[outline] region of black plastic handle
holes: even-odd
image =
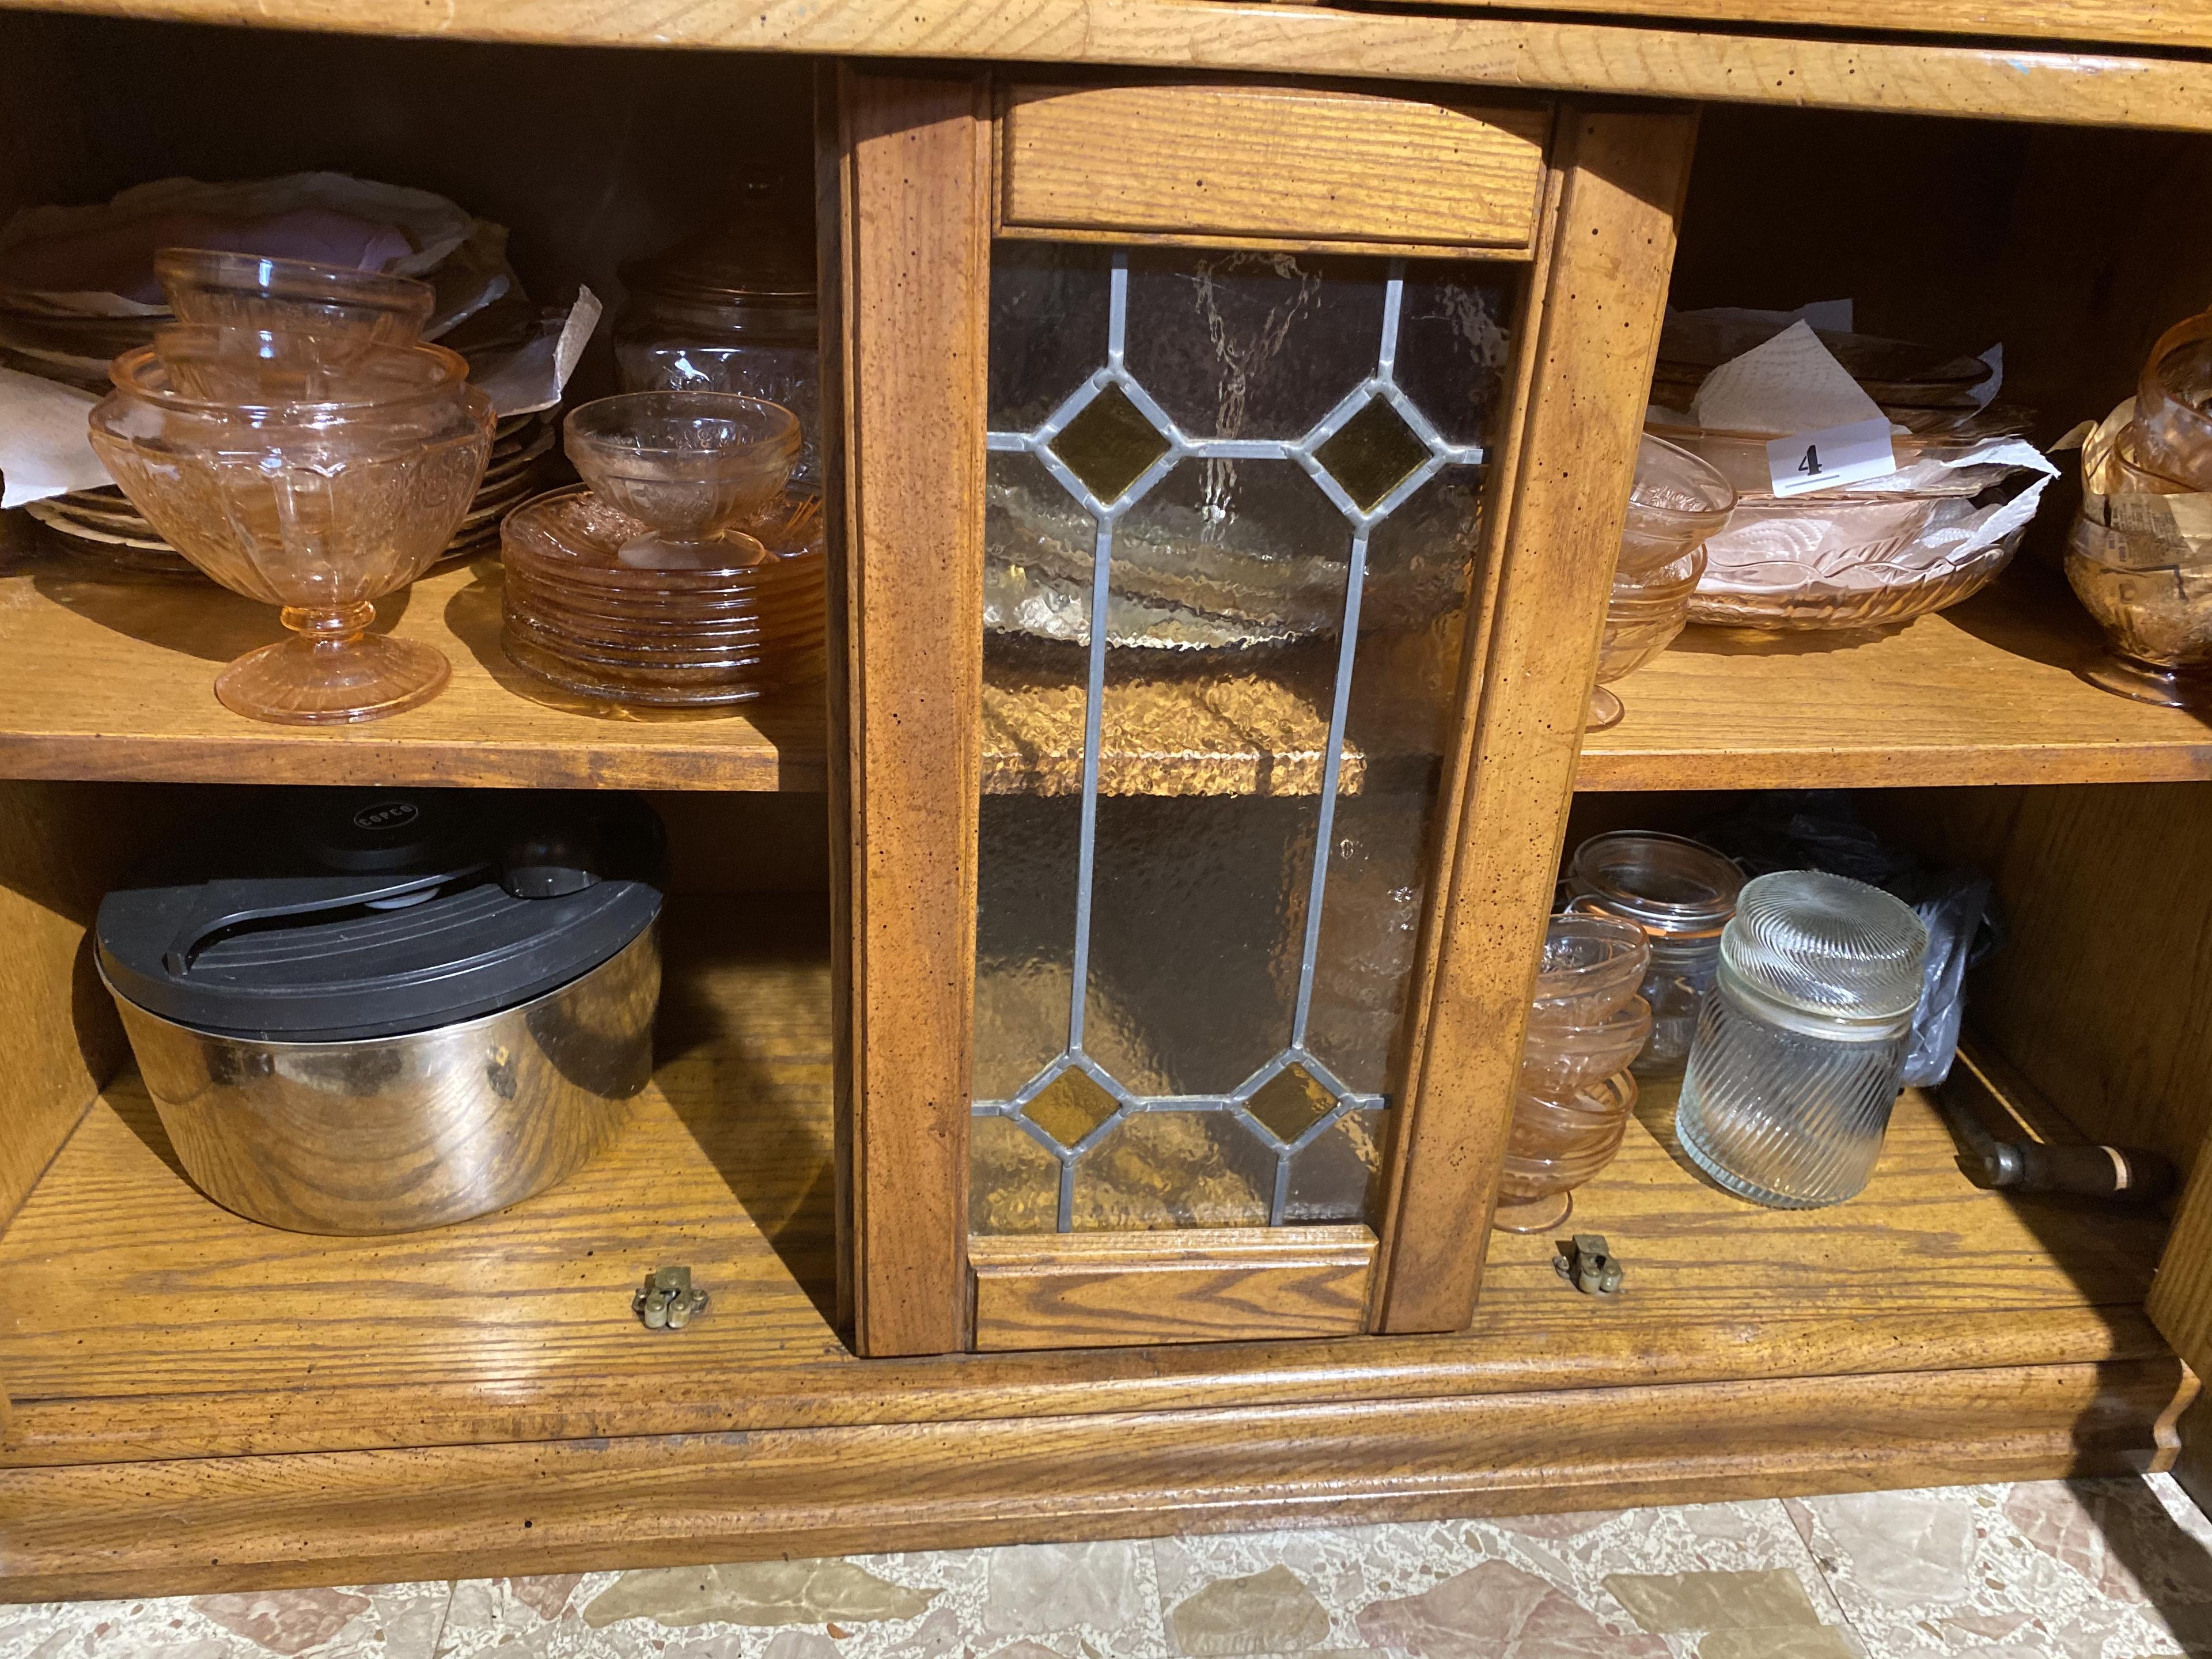
[[[2071,1194],[2150,1203],[2167,1195],[2177,1182],[2175,1165],[2159,1153],[2145,1149],[2097,1145],[2063,1146],[2013,1143],[2020,1156],[2018,1178],[2006,1184],[2018,1191]]]
[[[203,902],[165,950],[163,962],[168,972],[179,977],[188,973],[203,948],[214,939],[250,923],[301,918],[309,920],[441,886],[484,869],[482,862],[452,871],[381,877],[355,874],[322,875],[253,881],[211,881],[204,886]],[[270,902],[272,889],[282,896]]]

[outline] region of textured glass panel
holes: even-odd
[[[974,1088],[978,1100],[1007,1100],[1060,1054],[1068,1036],[1076,900],[1076,864],[1080,802],[1074,795],[1042,798],[987,793],[981,800],[975,1018]]]
[[[1073,1227],[1078,1231],[1267,1225],[1277,1161],[1257,1137],[1227,1112],[1160,1110],[1128,1115],[1078,1162],[1074,1183]]]
[[[1201,797],[1109,797],[1099,801],[1097,866],[1085,1049],[1125,1086],[1145,1094],[1221,1094],[1235,1088],[1282,1048],[1289,1039],[1316,812],[1315,799]]]
[[[1170,447],[1165,438],[1118,386],[1109,386],[1088,404],[1051,441],[1049,447],[1091,491],[1101,503],[1112,504]]]
[[[1077,854],[1081,818],[1074,769],[1024,761],[1041,750],[1036,727],[1049,725],[1063,753],[1082,726],[1085,691],[1054,658],[1056,647],[1036,643],[1036,635],[1078,641],[1087,639],[1094,521],[1033,455],[994,452],[988,457],[984,627],[987,679],[995,686],[1021,688],[1048,682],[1054,692],[1050,702],[1015,696],[986,706],[986,751],[1013,757],[1004,776],[986,776],[980,823],[974,1087],[978,1100],[1008,1100],[1064,1050],[1068,1036],[1077,901]],[[1015,730],[1002,729],[1010,715],[994,708],[1029,718]]]
[[[1033,666],[1035,654],[1004,651],[1017,638],[1086,642],[1097,527],[1090,514],[1033,454],[995,451],[988,456],[985,531],[985,625],[987,650],[1006,660],[987,663],[987,673],[1002,666],[1019,672]],[[1056,666],[1079,670],[1079,660],[1061,653]]]
[[[993,249],[989,308],[988,422],[991,430],[1027,430],[1043,422],[1106,360],[1109,309],[1109,252],[1092,246],[1024,242],[998,242]]]
[[[1396,380],[1448,443],[1464,444],[1489,441],[1491,416],[1501,396],[1510,349],[1507,329],[1516,285],[1511,276],[1475,266],[1416,263],[1409,267],[1404,288],[1396,368]]]
[[[1387,400],[1378,397],[1371,399],[1314,452],[1315,458],[1363,511],[1370,512],[1398,485],[1429,459],[1430,451]]]
[[[1061,1146],[1073,1148],[1115,1111],[1117,1102],[1086,1074],[1071,1071],[1061,1073],[1026,1104],[1022,1114]]]
[[[1479,457],[1508,356],[1498,322],[1514,278],[1358,258],[1000,246],[994,253],[976,1058],[981,1158],[1024,1170],[1018,1214],[1002,1180],[980,1225],[1160,1227],[1338,1220],[1366,1214],[1387,1102],[1402,1084],[1401,1048],[1442,764],[1480,538]],[[1438,463],[1449,463],[1378,523],[1359,529],[1334,503],[1371,513]],[[1073,475],[1100,505],[1097,522],[1054,480]],[[1052,1181],[1055,1150],[1071,1211],[1060,1215]]]
[[[1197,648],[1312,642],[1336,631],[1341,618],[1350,543],[1349,526],[1308,474],[1290,459],[1185,459],[1127,511],[1117,526],[1109,576],[1109,641],[1115,646],[1109,674],[1124,681],[1182,661],[1216,679],[1273,663],[1241,652],[1194,657]]]
[[[1402,1036],[1407,993],[1415,961],[1424,895],[1423,854],[1426,849],[1431,797],[1418,791],[1343,798],[1334,824],[1307,1037],[1310,1048],[1350,1090],[1375,1094],[1386,1091]]]
[[[1012,1119],[981,1115],[970,1121],[970,1231],[981,1233],[1051,1232],[1056,1230],[1060,1163]]]
[[[1357,1221],[1370,1218],[1375,1178],[1380,1168],[1383,1114],[1381,1110],[1353,1109],[1292,1158],[1283,1222],[1302,1224]]]
[[[1347,717],[1347,741],[1366,757],[1364,788],[1340,799],[1316,956],[1308,1046],[1348,1087],[1362,1092],[1384,1092],[1394,1077],[1433,843],[1435,793],[1458,689],[1467,602],[1480,560],[1481,469],[1455,465],[1427,482],[1370,533],[1365,596]]]
[[[1446,466],[1371,531],[1349,716],[1352,744],[1386,766],[1389,757],[1431,757],[1441,752],[1458,686],[1467,608],[1482,557],[1483,468]]]
[[[1127,368],[1190,437],[1300,438],[1376,369],[1383,306],[1384,262],[1269,253],[1164,252],[1131,255],[1126,360]]]
[[[1296,1140],[1336,1105],[1335,1097],[1301,1066],[1292,1065],[1272,1079],[1251,1097],[1248,1109],[1277,1139],[1287,1145]]]

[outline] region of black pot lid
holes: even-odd
[[[559,988],[616,955],[655,921],[664,897],[665,842],[657,815],[635,796],[444,790],[304,789],[258,793],[249,809],[154,863],[103,899],[96,921],[100,963],[112,988],[131,1002],[173,1023],[228,1036],[288,1042],[357,1040],[419,1032],[500,1012]]]

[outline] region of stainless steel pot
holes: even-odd
[[[660,984],[657,923],[596,968],[556,990],[495,1014],[413,1034],[357,1041],[264,1042],[211,1034],[167,1020],[114,994],[140,1068],[180,1163],[196,1183],[215,1201],[255,1221],[301,1232],[360,1235],[410,1231],[465,1219],[517,1202],[570,1175],[612,1137],[651,1076],[651,1028]]]

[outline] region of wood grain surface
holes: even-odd
[[[1665,1091],[1653,1091],[1613,1165],[1578,1194],[1575,1228],[1605,1232],[1629,1269],[1621,1297],[1583,1297],[1557,1278],[1550,1239],[1493,1236],[1486,1293],[1465,1334],[856,1361],[834,1328],[828,931],[814,901],[756,895],[672,905],[656,1083],[618,1141],[565,1183],[503,1212],[420,1235],[355,1240],[277,1232],[222,1211],[190,1187],[135,1079],[116,1085],[83,1121],[0,1242],[0,1380],[17,1407],[0,1463],[40,1465],[535,1440],[1423,1398],[1880,1372],[2154,1361],[2168,1352],[2141,1314],[2164,1223],[1987,1194],[1965,1182],[1932,1109],[1908,1091],[1867,1192],[1834,1210],[1784,1213],[1747,1205],[1704,1182],[1668,1147]],[[684,1332],[645,1332],[629,1296],[648,1270],[684,1263],[714,1301]]]
[[[2179,1355],[2196,1356],[2200,1362],[2212,1362],[2212,1159],[2199,1158],[2182,1195],[2166,1261],[2151,1293],[2146,1310]]]
[[[97,1094],[128,1057],[123,1032],[94,968],[89,932],[100,896],[159,830],[162,801],[39,783],[0,783],[0,1052],[6,1055],[8,1085],[0,1095],[0,1227],[4,1227]]]
[[[77,579],[61,563],[0,578],[0,775],[27,778],[819,790],[825,741],[818,688],[703,720],[612,716],[545,703],[497,652],[497,568],[485,562],[418,583],[395,630],[437,643],[455,665],[448,690],[420,710],[341,732],[271,726],[234,716],[213,700],[212,677],[227,659],[281,632],[272,611],[208,586],[118,584]],[[2115,697],[2077,678],[2072,667],[2096,654],[2099,635],[2062,586],[2040,571],[2019,568],[1964,606],[1895,629],[1778,640],[1699,628],[1616,687],[1629,712],[1620,726],[1585,737],[1576,787],[1593,790],[2163,781],[2212,777],[2212,728],[2197,716]],[[1321,681],[1266,675],[1209,690],[1170,674],[1109,689],[1121,744],[1103,758],[1113,793],[1310,793],[1318,786],[1326,714]],[[984,689],[982,777],[993,792],[1062,793],[1079,776],[1080,687],[1036,675]],[[1367,757],[1346,756],[1344,787],[1362,787]]]
[[[2212,15],[2198,0],[1872,0],[1838,5],[1833,0],[1558,0],[1550,9],[1668,21],[1768,25],[1794,28],[1938,33],[2057,42],[2130,42],[2166,48],[2212,47]],[[1436,0],[1444,9],[1480,12],[1501,9],[1498,0]]]
[[[1530,269],[1522,278],[1483,512],[1481,559],[1472,583],[1465,647],[1434,812],[1437,825],[1424,886],[1429,898],[1420,927],[1407,1000],[1402,1109],[1393,1115],[1374,1205],[1379,1235],[1389,1239],[1400,1226],[1414,1138],[1409,1128],[1420,1116],[1431,1032],[1442,1020],[1449,1043],[1458,1009],[1437,994],[1446,967],[1444,945],[1451,934],[1449,903],[1460,861],[1481,855],[1463,832],[1481,737],[1477,716],[1492,647],[1512,527],[1509,491],[1525,464],[1531,393],[1541,353],[1543,318],[1553,288],[1549,280],[1568,170],[1549,163]],[[1388,1330],[1386,1303],[1390,1289],[1389,1254],[1371,1284],[1369,1328]],[[1439,1073],[1438,1086],[1454,1089],[1456,1080]]]
[[[2172,1457],[2172,1417],[2195,1391],[2195,1380],[2171,1359],[1823,1378],[1786,1383],[1621,1388],[1556,1394],[902,1425],[179,1462],[0,1474],[0,1599],[147,1595],[680,1564],[1559,1510],[2130,1472],[2164,1467]]]
[[[1363,1225],[1244,1230],[1193,1229],[1164,1232],[971,1237],[968,1249],[975,1283],[974,1347],[980,1352],[1353,1335],[1362,1331],[1377,1243],[1372,1231]]]
[[[1332,641],[1326,656],[1309,652],[1278,653],[1243,666],[1218,662],[1115,670],[1105,684],[1098,785],[1104,794],[1316,795],[1326,770],[1334,652]],[[987,664],[981,696],[982,790],[985,793],[1077,794],[1082,786],[1088,676],[1079,665]],[[1340,792],[1359,793],[1366,786],[1369,755],[1348,736],[1338,768]],[[1424,767],[1432,759],[1410,744],[1384,757],[1407,767]]]
[[[2016,566],[1982,594],[1954,609],[1893,629],[1773,636],[1694,627],[1654,661],[1613,685],[1627,712],[1620,725],[1585,736],[1575,784],[1589,791],[2143,781],[2212,778],[2212,726],[2198,715],[2139,703],[2098,690],[2073,672],[2100,652],[2100,635],[2063,584],[2049,572]]]
[[[1593,114],[1567,111],[1559,120],[1561,184],[1548,262],[1534,278],[1546,285],[1514,475],[1499,481],[1498,508],[1509,515],[1475,702],[1470,778],[1439,939],[1413,1104],[1393,1146],[1395,1201],[1386,1218],[1379,1329],[1455,1330],[1468,1322],[1482,1276],[1482,1243],[1510,1120],[1521,1036],[1557,872],[1571,783],[1657,343],[1674,233],[1696,130],[1693,113]]]
[[[1340,76],[2081,124],[2212,130],[2212,66],[2197,58],[1998,43],[1848,39],[1856,13],[1835,11],[1817,38],[1793,38],[1784,32],[1541,18],[1196,0],[1047,0],[1017,7],[971,3],[917,6],[892,0],[768,0],[744,8],[641,9],[631,0],[450,0],[428,15],[415,0],[59,0],[47,9],[114,16],[495,41],[646,46],[1037,64],[1154,66],[1185,73],[1214,70]],[[2165,33],[2165,11],[2138,14],[2159,46],[2187,44]],[[1884,0],[1883,15],[1907,2]]]
[[[436,571],[380,605],[380,626],[435,647],[452,664],[452,681],[430,703],[401,714],[342,729],[279,726],[239,717],[215,701],[213,678],[232,658],[284,635],[275,611],[198,580],[94,580],[71,555],[12,562],[0,580],[0,777],[316,784],[773,790],[823,787],[824,740],[820,688],[802,688],[732,710],[665,717],[605,709],[541,685],[510,664],[500,647],[500,563],[490,557]]]
[[[1969,978],[1967,1023],[2045,1098],[2061,1106],[2079,1132],[2099,1141],[2157,1149],[2186,1172],[2199,1160],[2212,1112],[2212,884],[2197,873],[2212,866],[2212,783],[1948,791],[1900,798],[1880,820],[1886,832],[1914,840],[1942,860],[1990,874],[2005,928],[2003,944]]]
[[[1000,94],[1000,233],[1150,233],[1204,243],[1304,247],[1344,242],[1376,249],[1524,249],[1533,238],[1550,115],[1548,109],[1484,109],[1307,87],[1208,82],[1069,85],[1013,83]]]
[[[832,482],[833,600],[845,669],[833,704],[833,748],[847,772],[837,800],[849,862],[837,890],[846,981],[841,1000],[842,1178],[853,1329],[864,1354],[945,1352],[965,1346],[967,1198],[980,769],[983,502],[990,165],[988,81],[977,75],[903,76],[840,65],[831,83],[836,127],[823,162],[834,185],[824,216],[836,269],[830,354],[843,437]]]

